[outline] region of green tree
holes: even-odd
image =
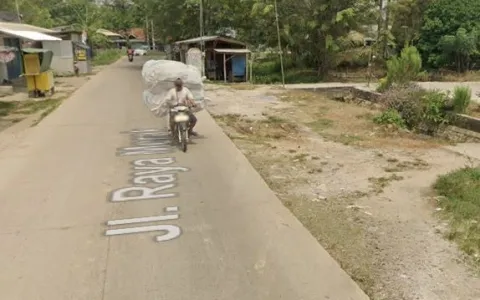
[[[459,28],[455,35],[447,35],[443,36],[439,43],[442,50],[442,65],[451,66],[455,68],[457,72],[464,72],[470,69],[473,60],[479,53],[478,42],[479,44],[479,33],[475,28],[469,32],[463,28]]]
[[[429,4],[432,0],[399,0],[391,3],[392,25],[391,31],[398,45],[402,47],[407,44],[416,44],[416,43],[420,37],[420,32],[423,22],[423,15]]]
[[[437,0],[431,2],[428,6],[424,14],[424,22],[420,32],[420,37],[418,45],[423,57],[423,61],[430,67],[441,67],[445,66],[444,53],[445,48],[441,41],[444,36],[455,36],[460,27],[469,32],[480,27],[480,1],[476,0]]]

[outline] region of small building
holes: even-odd
[[[125,46],[126,44],[126,40],[124,36],[118,33],[113,32],[105,29],[99,29],[95,32],[98,34],[100,34],[106,37],[110,42],[114,43],[117,48],[121,48]]]
[[[132,28],[128,31],[129,37],[130,38],[132,38],[133,36],[134,39],[141,40],[145,42],[147,42],[146,33],[145,35],[145,30],[142,28]]]
[[[222,80],[226,82],[243,81],[248,81],[248,58],[250,52],[247,48],[247,44],[237,40],[220,36],[204,36],[175,42],[175,55],[174,59],[186,63],[187,57],[187,53],[190,48],[201,48],[201,45],[204,44],[205,53],[204,62],[204,75],[210,80]]]
[[[23,72],[23,67],[22,54],[21,50],[23,45],[27,43],[31,44],[35,44],[35,46],[41,45],[43,41],[61,41],[61,39],[50,34],[55,34],[54,31],[47,29],[26,24],[7,22],[0,22],[0,46],[4,46],[3,51],[5,53],[5,49],[9,49],[6,55],[10,56],[14,55],[14,59],[2,61],[0,59],[0,82],[5,82],[3,81],[11,82],[19,78]]]
[[[119,39],[123,39],[124,37],[120,34],[104,29],[99,29],[95,32],[98,34],[104,35],[105,36],[109,39],[113,41],[114,40]]]
[[[59,26],[51,29],[56,31],[55,36],[59,37],[63,40],[59,42],[43,42],[43,48],[51,50],[54,54],[51,67],[57,75],[69,75],[74,74],[77,68],[79,74],[91,73],[91,54],[90,47],[82,42],[82,31],[76,29],[72,26]]]
[[[59,27],[50,28],[55,31],[57,31],[56,32],[55,36],[59,37],[63,40],[69,40],[73,42],[82,42],[82,31],[77,29],[73,28],[73,26],[57,26]]]

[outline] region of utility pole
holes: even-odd
[[[151,21],[151,32],[152,46],[154,50],[156,46],[155,43],[155,38],[154,33],[153,18]]]
[[[278,51],[279,49],[281,67],[282,83],[282,84],[285,89],[285,77],[284,70],[283,57],[283,53],[281,44],[281,40],[279,24],[278,12],[277,5],[277,0],[274,0],[275,15],[276,21],[277,32],[278,44]]]
[[[385,0],[384,13],[385,13],[384,24],[384,41],[382,51],[383,58],[386,59],[388,58],[389,37],[389,33],[390,13],[390,2],[389,0]]]
[[[201,72],[202,77],[205,76],[205,47],[203,38],[204,36],[204,27],[203,4],[203,0],[200,0],[200,6],[199,23],[200,35],[201,57],[202,55],[201,59],[202,63]]]
[[[150,48],[151,46],[151,44],[149,38],[149,32],[148,17],[145,17],[145,37],[146,41],[149,46]]]
[[[17,15],[18,21],[21,23],[23,23],[20,12],[19,7],[18,0],[15,0],[15,3]]]

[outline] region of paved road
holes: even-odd
[[[207,137],[196,140],[186,155],[169,146],[163,133],[154,131],[166,124],[151,115],[141,102],[140,61],[131,64],[122,60],[99,74],[80,89],[56,111],[38,125],[9,143],[3,140],[0,157],[0,300],[210,300],[279,300],[318,300],[322,299],[341,300],[369,299],[278,200],[247,161],[205,111],[199,114],[199,131]]]

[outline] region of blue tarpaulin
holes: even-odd
[[[232,75],[236,77],[241,77],[245,76],[246,68],[246,58],[243,54],[242,56],[233,56],[231,60],[232,62]]]

